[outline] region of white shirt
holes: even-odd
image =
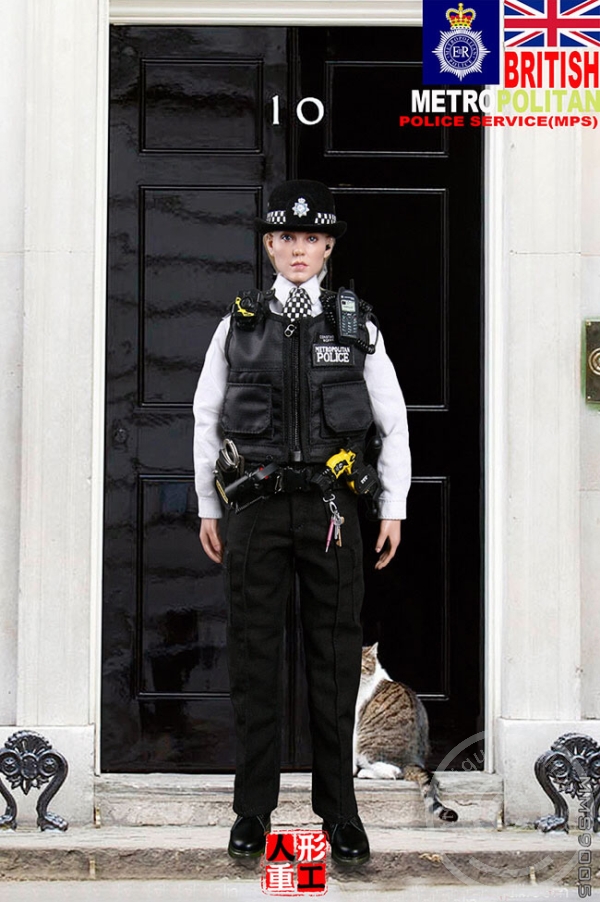
[[[406,500],[411,480],[411,468],[406,407],[393,365],[387,354],[380,333],[374,354],[365,356],[364,375],[375,424],[382,439],[382,447],[377,466],[383,490],[378,503],[380,519],[404,519],[406,515]],[[230,325],[230,315],[226,315],[217,328],[207,352],[194,397],[193,408],[195,420],[194,443],[195,482],[199,505],[199,517],[220,518],[222,511],[214,483],[213,470],[224,438],[218,423],[224,400],[229,367],[225,354],[225,344]],[[281,313],[290,291],[295,285],[279,274],[273,285],[275,293],[270,305],[272,312]],[[311,299],[313,316],[321,315],[320,284],[316,275],[303,284]],[[371,341],[375,342],[376,328],[373,323],[367,323]]]

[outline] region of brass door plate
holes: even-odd
[[[585,361],[586,383],[586,401],[590,403],[600,403],[600,321],[594,321],[586,320],[585,325]]]

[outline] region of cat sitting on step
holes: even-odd
[[[357,700],[354,733],[354,774],[359,778],[412,780],[418,784],[428,810],[444,821],[458,821],[458,814],[441,803],[438,796],[438,785],[434,774],[426,769],[425,763],[429,750],[429,728],[427,715],[424,705],[412,689],[390,678],[379,662],[376,643],[363,649],[360,686]]]

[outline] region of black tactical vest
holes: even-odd
[[[264,319],[250,332],[237,327],[232,317],[226,348],[230,369],[220,423],[226,437],[232,439],[240,452],[250,461],[259,463],[269,455],[278,463],[301,462],[322,463],[344,446],[346,440],[362,445],[373,418],[366,385],[363,377],[365,352],[354,345],[341,345],[323,314],[290,323],[288,318],[267,310]]]

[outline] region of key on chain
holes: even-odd
[[[328,552],[331,541],[332,536],[334,529],[334,521],[333,516],[330,520],[326,541],[326,545],[325,552]]]
[[[342,547],[341,527],[345,521],[344,517],[338,514],[338,518],[336,521],[334,529],[334,536],[337,547]]]
[[[329,496],[323,498],[324,502],[328,504],[331,514],[329,526],[327,535],[325,552],[328,551],[331,543],[332,535],[338,547],[341,547],[341,526],[344,522],[344,518],[340,514],[335,501],[335,496],[333,493]]]

